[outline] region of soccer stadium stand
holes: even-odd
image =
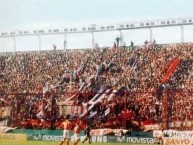
[[[193,76],[193,43],[179,43],[181,44],[155,45],[149,44],[134,48],[125,47],[113,48],[98,48],[91,50],[79,50],[55,51],[33,52],[20,52],[13,54],[5,54],[0,56],[0,112],[1,122],[6,121],[8,126],[23,128],[46,129],[60,129],[60,125],[67,115],[70,115],[70,120],[74,123],[78,121],[82,130],[87,123],[94,123],[96,128],[121,128],[146,131],[158,126],[162,129],[174,128],[180,130],[184,129],[189,130],[193,128],[193,98],[192,94]]]

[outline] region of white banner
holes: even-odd
[[[183,127],[193,127],[193,121],[176,121],[174,122],[170,122],[169,125],[170,128]]]
[[[193,143],[193,139],[187,138],[179,138],[165,137],[164,140],[164,144],[167,145],[192,145]]]
[[[153,131],[153,137],[159,138],[157,137],[162,137],[164,142],[164,145],[192,145],[193,143],[193,131],[184,131],[168,130],[164,130],[163,132],[160,130],[157,130]]]
[[[163,133],[165,137],[179,138],[184,139],[188,139],[186,138],[193,139],[193,131],[183,131],[169,130],[164,130],[164,132]]]
[[[121,129],[115,129],[107,128],[105,129],[95,129],[91,130],[91,135],[94,136],[101,136],[111,133],[113,133],[117,136],[121,136],[121,133],[125,133],[129,130]]]
[[[87,108],[83,106],[59,106],[60,108],[60,115],[64,115],[65,116],[69,114],[74,115],[81,115]]]
[[[129,137],[124,136],[120,137],[117,137],[117,142],[119,143],[123,143],[124,141],[125,145],[127,143],[131,144],[129,143],[134,144],[146,144],[150,145],[151,144],[155,144],[156,140],[155,138],[151,138],[137,137]]]
[[[144,125],[144,131],[153,130],[159,130],[160,129],[160,125],[159,124],[156,124],[152,125]]]
[[[157,137],[155,138],[162,136],[163,136],[163,134],[162,130],[153,130],[153,137]]]

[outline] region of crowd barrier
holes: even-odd
[[[172,90],[167,92],[163,92],[163,97],[159,100],[152,95],[157,92],[122,92],[119,90],[115,91],[112,89],[108,89],[105,91],[92,94],[87,93],[81,94],[71,94],[73,93],[65,94],[50,94],[46,97],[41,96],[41,94],[15,94],[5,95],[9,98],[16,98],[16,103],[12,103],[8,106],[0,107],[0,125],[16,127],[26,129],[61,129],[60,125],[67,115],[71,115],[69,119],[73,122],[78,121],[82,128],[82,130],[89,121],[95,121],[97,128],[111,128],[115,127],[119,128],[130,129],[138,131],[140,130],[144,131],[164,129],[185,130],[192,130],[193,126],[193,122],[192,109],[191,105],[193,101],[192,91],[187,91],[179,90],[181,91]],[[32,100],[30,106],[26,98],[31,98]],[[4,101],[11,101],[5,97]],[[139,102],[138,98],[142,98]],[[142,118],[145,114],[146,118]],[[64,101],[60,98],[65,98]],[[55,100],[57,101],[50,101]]]

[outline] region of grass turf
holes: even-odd
[[[59,145],[60,143],[61,142],[51,141],[0,141],[0,145]],[[80,142],[79,141],[78,145],[127,145],[125,144],[132,145],[142,145],[142,144],[138,144],[124,143],[94,143],[90,144],[86,142],[83,144]],[[144,145],[153,145],[154,144],[143,144]],[[73,145],[73,142],[70,142],[70,145]],[[66,145],[66,143],[63,143],[63,145]],[[157,145],[155,143],[154,145]]]

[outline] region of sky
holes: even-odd
[[[44,29],[53,28],[59,28],[77,26],[82,26],[94,24],[113,24],[123,22],[128,22],[144,20],[159,19],[182,17],[193,17],[193,0],[0,0],[0,32],[6,32],[24,30]],[[169,28],[163,28],[153,29],[153,38],[160,43],[171,43],[180,42],[180,27],[171,27]],[[92,44],[91,34],[71,34],[67,36],[67,48],[90,48]],[[123,31],[123,36],[124,40],[128,46],[131,40],[137,45],[141,45],[147,39],[149,39],[149,29],[139,29],[141,30]],[[39,41],[38,37],[34,36],[32,37],[16,37],[16,51],[35,50],[39,50]],[[63,49],[64,35],[56,35],[52,36],[41,36],[41,50],[52,49],[54,43],[57,47],[57,49]],[[116,32],[95,33],[95,41],[101,46],[111,46],[119,33]],[[14,44],[13,42],[13,38],[0,38],[0,52],[13,51]],[[189,42],[193,42],[193,26],[184,26],[185,36],[185,41]]]

